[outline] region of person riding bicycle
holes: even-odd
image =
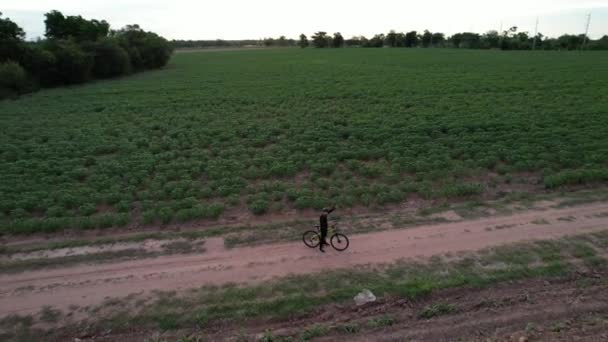
[[[328,215],[335,210],[335,205],[330,208],[324,208],[322,213],[320,217],[320,224],[319,226],[321,234],[321,239],[319,244],[321,253],[322,252],[326,252],[322,249],[324,245],[329,245],[326,240],[327,233],[328,229]]]

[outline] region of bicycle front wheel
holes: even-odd
[[[319,234],[315,231],[310,230],[305,232],[302,237],[304,244],[309,247],[312,248],[318,247],[318,246],[320,242],[320,238]]]
[[[347,249],[349,245],[349,241],[347,237],[343,234],[339,233],[336,233],[331,237],[330,242],[333,248],[338,251],[343,251]]]

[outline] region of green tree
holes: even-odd
[[[476,49],[481,47],[481,37],[478,33],[464,32],[462,33],[457,33],[450,37],[450,41],[453,47],[458,48],[463,48]]]
[[[50,41],[45,47],[54,54],[55,61],[53,68],[53,72],[48,75],[52,78],[46,83],[52,85],[58,85],[80,83],[87,81],[90,77],[93,65],[93,59],[91,55],[84,52],[80,46],[71,40],[66,40],[62,41]]]
[[[278,46],[284,47],[288,45],[289,44],[287,38],[283,35],[281,36],[280,36],[276,42]]]
[[[443,46],[445,42],[445,36],[443,33],[439,33],[433,33],[432,38],[432,45],[435,46]]]
[[[460,48],[460,45],[462,41],[462,35],[461,33],[457,33],[453,35],[452,35],[449,40],[454,48]]]
[[[0,99],[17,95],[25,91],[26,86],[27,82],[27,77],[24,69],[17,63],[12,61],[7,61],[9,62],[0,63]]]
[[[67,39],[72,38],[78,41],[96,41],[109,35],[110,29],[110,25],[104,20],[100,21],[95,19],[91,20],[87,20],[80,16],[64,16],[61,12],[54,10],[45,14],[45,36],[50,39]]]
[[[431,45],[433,36],[431,32],[427,30],[425,30],[423,34],[421,36],[421,43],[422,47],[427,48]]]
[[[374,37],[367,41],[363,46],[366,47],[380,48],[383,47],[385,39],[385,35],[383,34],[375,34]]]
[[[538,32],[536,36],[531,38],[532,43],[534,47],[534,43],[535,45],[535,49],[540,49],[544,48],[545,37],[542,33]]]
[[[43,86],[51,86],[58,84],[54,80],[56,73],[55,69],[56,59],[55,55],[41,44],[37,44],[25,50],[20,60],[21,65]]]
[[[165,65],[169,60],[173,51],[173,46],[165,39],[152,32],[145,32],[138,24],[126,26],[120,30],[115,32],[114,35],[121,45],[128,53],[132,68],[135,71],[152,68],[159,68]]]
[[[264,46],[269,47],[275,45],[275,39],[273,38],[264,38],[263,41]]]
[[[494,49],[495,48],[499,48],[500,46],[500,36],[498,32],[494,30],[493,30],[486,32],[487,33],[482,36],[482,45],[486,48]]]
[[[18,61],[24,49],[23,40],[25,37],[25,31],[9,18],[2,18],[2,12],[0,12],[0,62],[4,62],[9,60]]]
[[[463,33],[461,46],[466,48],[475,49],[479,48],[480,47],[481,37],[479,34],[470,32],[467,32]]]
[[[312,36],[313,46],[317,48],[324,48],[328,47],[328,38],[330,39],[332,38],[327,36],[327,32],[326,32],[321,31],[317,32]]]
[[[395,42],[395,46],[398,47],[405,47],[406,45],[406,35],[403,33],[401,32],[396,34]]]
[[[167,64],[173,52],[173,48],[169,42],[165,39],[152,32],[146,32],[146,36],[139,48],[140,54],[141,55],[144,67],[149,69],[160,68]]]
[[[94,44],[91,51],[94,57],[93,75],[98,78],[105,78],[118,76],[128,74],[131,70],[131,65],[129,56],[125,49],[121,47],[117,40],[113,38],[105,38]]]
[[[18,26],[15,22],[11,21],[10,18],[2,18],[2,12],[0,12],[0,40],[7,40],[9,39],[21,41],[25,38],[25,33],[22,28]]]
[[[386,35],[386,39],[385,44],[390,47],[396,47],[397,45],[397,33],[393,30],[392,30]]]
[[[528,34],[528,32],[519,32],[513,37],[516,43],[514,49],[521,50],[530,50],[532,46],[532,42],[533,40]]]
[[[66,19],[64,15],[60,12],[56,10],[53,10],[45,14],[45,36],[50,39],[58,39],[65,38],[67,34],[66,33],[65,21]]]
[[[332,41],[332,47],[336,48],[340,48],[343,47],[344,43],[344,39],[340,32],[335,32]]]
[[[412,31],[405,34],[405,46],[408,47],[416,47],[418,44],[419,40],[418,35],[416,31]]]
[[[604,35],[603,37],[597,40],[591,41],[589,44],[589,49],[592,50],[608,50],[608,35]]]
[[[345,40],[345,45],[348,46],[363,46],[367,40],[368,39],[363,36],[353,36],[352,38]]]
[[[309,43],[306,35],[302,33],[299,37],[298,46],[302,48],[305,48],[309,46]]]
[[[585,39],[585,35],[574,35],[566,34],[557,38],[557,45],[559,49],[572,50],[576,50],[581,48],[583,43]]]
[[[509,29],[502,32],[502,35],[500,43],[500,48],[503,50],[509,50],[513,48],[513,37],[516,33],[518,28],[516,27],[518,26],[514,26],[509,28]]]

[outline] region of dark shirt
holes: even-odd
[[[327,218],[328,214],[335,210],[335,208],[331,208],[325,212],[320,216],[320,228],[323,229],[327,229],[328,227],[328,220]]]
[[[327,215],[328,214],[324,213],[320,216],[320,228],[323,229],[327,229],[328,227],[328,222]]]

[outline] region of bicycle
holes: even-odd
[[[330,237],[330,245],[336,250],[340,252],[346,250],[349,246],[349,240],[347,236],[339,232],[338,231],[335,225],[331,225],[328,229],[328,234],[326,235]],[[310,248],[314,248],[318,247],[321,239],[320,229],[319,225],[315,225],[316,230],[310,230],[305,232],[302,237],[304,244]]]

